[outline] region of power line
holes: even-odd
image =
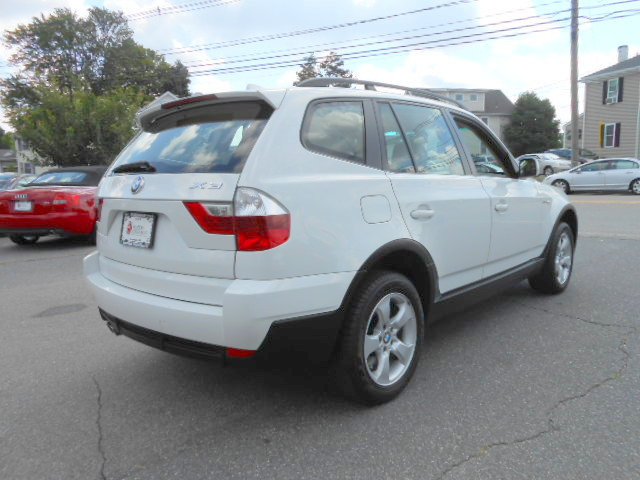
[[[379,38],[426,30],[463,23],[501,16],[512,13],[515,13],[532,9],[529,7],[525,7],[483,16],[474,17],[443,23],[405,30],[373,35],[335,42],[331,42],[309,45],[300,48],[310,49],[306,53],[313,53],[318,47],[325,47],[324,50],[333,50],[337,48],[348,48],[338,46],[346,43]],[[231,60],[248,57],[252,58],[255,53],[248,54],[236,55],[210,59],[211,62],[219,61],[227,63]],[[270,50],[262,52],[263,55],[277,53],[291,52],[300,49],[298,48],[281,49]],[[204,60],[193,60],[191,61],[182,61],[183,65],[194,68],[200,65],[192,65]],[[566,2],[566,0],[557,0],[538,5],[540,7]],[[539,16],[546,16],[551,15],[551,13],[543,13]],[[437,32],[432,35],[436,35],[442,32]],[[398,40],[393,39],[388,41],[390,42]],[[625,0],[628,1],[640,1],[638,0]],[[480,25],[474,28],[480,28]]]
[[[524,31],[513,31],[527,29],[533,27],[568,21],[568,17],[562,19],[536,23],[518,27],[513,27],[486,32],[472,34],[430,41],[397,46],[352,52],[340,55],[342,58],[353,59],[365,58],[383,55],[395,54],[413,50],[424,50],[459,45],[483,42],[494,39],[509,38],[536,33],[544,32],[567,28],[568,24]],[[290,67],[299,65],[300,61],[285,61],[225,68],[205,70],[191,73],[192,76],[218,75]],[[638,10],[625,10],[617,12],[612,12],[601,17],[591,18],[592,23],[638,15]],[[503,34],[510,31],[513,33]]]
[[[148,10],[136,12],[125,16],[129,21],[134,21],[146,19],[158,16],[188,12],[201,9],[234,4],[239,2],[242,0],[203,0],[201,1],[188,3],[174,6],[162,7],[159,6]]]
[[[316,27],[302,30],[252,37],[221,42],[157,50],[157,52],[166,55],[190,53],[215,48],[221,48],[265,41],[269,40],[285,38],[338,29],[390,19],[455,6],[476,2],[479,0],[454,0],[446,3],[439,4],[419,9],[349,22],[327,26]]]

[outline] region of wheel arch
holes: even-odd
[[[425,318],[428,318],[428,313],[439,291],[437,271],[433,259],[427,249],[417,241],[410,239],[399,239],[390,242],[380,247],[370,255],[364,263],[351,283],[344,298],[341,309],[345,310],[348,306],[350,300],[372,271],[387,270],[394,271],[405,275],[415,286],[421,298]]]
[[[551,242],[554,233],[561,222],[567,223],[571,229],[574,237],[574,249],[577,244],[578,234],[578,220],[576,211],[574,205],[566,205],[560,212],[558,216],[550,233],[548,241],[543,253],[543,255],[545,258],[551,246]]]

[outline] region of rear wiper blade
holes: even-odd
[[[156,171],[156,169],[153,165],[146,161],[141,161],[128,164],[124,164],[117,167],[112,171],[113,174],[122,173],[127,173],[142,172],[151,173]]]

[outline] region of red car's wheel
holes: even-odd
[[[10,238],[11,241],[19,245],[27,245],[34,244],[38,241],[40,237],[37,235],[11,235]]]

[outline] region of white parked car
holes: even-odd
[[[544,179],[544,183],[559,187],[566,193],[577,191],[629,191],[640,196],[640,160],[631,158],[612,158],[596,160],[574,168],[568,171],[550,176]]]
[[[337,384],[356,400],[372,405],[390,400],[408,384],[420,357],[425,324],[449,309],[526,278],[539,291],[556,294],[568,287],[578,226],[576,212],[562,192],[525,177],[539,172],[522,170],[498,138],[476,116],[429,91],[401,88],[398,94],[376,92],[375,87],[388,85],[348,79],[315,79],[286,90],[249,90],[181,99],[143,113],[139,120],[142,131],[119,155],[101,183],[99,193],[100,216],[97,229],[97,251],[84,258],[84,274],[111,331],[171,352],[209,357],[245,357],[278,354],[331,361]],[[488,151],[498,167],[478,174],[472,157]],[[339,83],[364,84],[366,89],[329,87]]]
[[[529,154],[523,155],[517,158],[518,163],[525,159],[532,158],[538,161],[540,170],[546,177],[555,173],[568,170],[572,168],[572,162],[557,155],[552,153],[537,153],[535,154]]]

